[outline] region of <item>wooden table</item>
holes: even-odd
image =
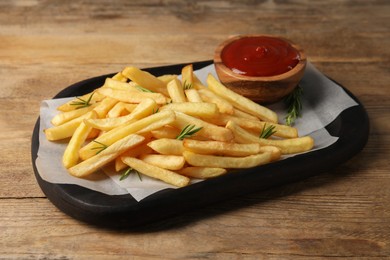
[[[0,164],[0,259],[116,259],[133,257],[139,259],[202,259],[315,259],[325,257],[342,257],[376,259],[390,258],[390,123],[390,49],[390,2],[385,0],[369,1],[173,1],[68,1],[14,0],[0,2],[0,95],[1,101]],[[368,143],[362,152],[349,161],[322,175],[274,189],[244,196],[185,214],[140,232],[110,230],[84,224],[65,215],[50,203],[38,186],[33,171],[30,150],[32,131],[38,115],[41,100],[48,99],[70,84],[91,77],[121,70],[126,65],[147,67],[212,59],[215,46],[230,35],[264,33],[284,35],[303,46],[310,61],[324,73],[344,85],[357,96],[366,108],[370,119],[370,134]]]

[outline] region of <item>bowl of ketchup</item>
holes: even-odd
[[[261,103],[273,103],[280,100],[292,92],[299,83],[303,76],[306,65],[306,57],[302,49],[291,41],[283,37],[268,35],[240,35],[228,39],[220,44],[215,51],[214,60],[215,69],[220,80],[223,84],[232,90],[254,101]]]

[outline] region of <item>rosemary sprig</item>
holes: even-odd
[[[91,105],[91,102],[90,104],[93,95],[94,95],[95,92],[93,92],[89,97],[87,100],[85,100],[79,97],[75,97],[79,100],[78,101],[74,101],[70,103],[70,105],[79,106],[75,109],[83,108],[87,107]]]
[[[140,181],[142,181],[142,179],[141,174],[137,171],[130,167],[127,170],[122,173],[119,179],[121,181],[125,179],[129,176],[131,172],[133,172],[137,174]]]
[[[267,139],[275,133],[277,132],[275,130],[274,132],[275,126],[271,125],[270,125],[266,127],[266,124],[264,124],[263,128],[259,136],[259,138],[262,138]]]
[[[186,79],[183,84],[183,89],[185,90],[190,89],[194,86],[193,85],[191,82],[187,82]]]
[[[193,135],[202,129],[202,127],[196,128],[195,129],[195,125],[186,125],[175,139],[182,140],[185,138],[191,137]]]
[[[153,108],[152,114],[155,114],[159,112],[159,108]]]
[[[134,86],[139,90],[143,92],[154,93],[154,92],[150,90],[145,88],[138,85]]]
[[[107,145],[95,140],[92,141],[94,142],[100,145],[101,146],[94,147],[90,149],[95,150],[99,150],[95,153],[98,154],[104,150],[109,146]]]
[[[291,126],[294,124],[296,119],[301,116],[302,107],[301,98],[302,94],[303,96],[303,89],[302,87],[298,85],[291,94],[288,95],[284,100],[284,101],[288,108],[286,118],[285,116],[286,125]]]

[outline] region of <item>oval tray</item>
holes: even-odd
[[[40,177],[35,164],[39,147],[39,117],[33,130],[31,151],[34,173],[40,187],[49,200],[62,211],[74,218],[88,223],[104,227],[127,228],[137,227],[203,207],[215,203],[245,194],[301,180],[328,171],[334,167],[343,163],[358,153],[366,144],[369,133],[369,122],[367,114],[361,103],[348,90],[344,89],[359,105],[345,109],[333,122],[325,127],[331,135],[339,137],[338,141],[327,148],[299,155],[280,161],[250,169],[236,171],[235,174],[229,174],[177,189],[167,189],[156,193],[138,202],[130,195],[119,195],[111,196],[76,185],[66,184],[56,184],[47,182]],[[88,93],[102,85],[107,77],[113,76],[115,74],[107,74],[82,81],[68,87],[56,95],[54,98],[78,96]],[[150,68],[145,70],[157,76],[165,74],[181,74],[181,68],[187,64],[179,64],[167,66]],[[193,62],[194,71],[213,63],[212,61]]]

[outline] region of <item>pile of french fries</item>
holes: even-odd
[[[310,136],[299,137],[296,128],[280,124],[275,112],[228,89],[209,73],[206,86],[195,76],[192,64],[182,67],[181,80],[175,75],[165,75],[157,77],[135,67],[128,67],[105,81],[104,85],[90,93],[74,99],[58,107],[59,112],[51,121],[53,127],[43,130],[49,141],[69,140],[62,159],[64,166],[72,176],[83,178],[105,167],[113,167],[119,176],[124,171],[129,169],[179,187],[189,185],[191,178],[204,179],[211,178],[225,174],[231,169],[253,167],[279,160],[283,154],[301,153],[312,149],[314,142]],[[272,129],[272,135],[266,138],[259,137],[264,129]]]

